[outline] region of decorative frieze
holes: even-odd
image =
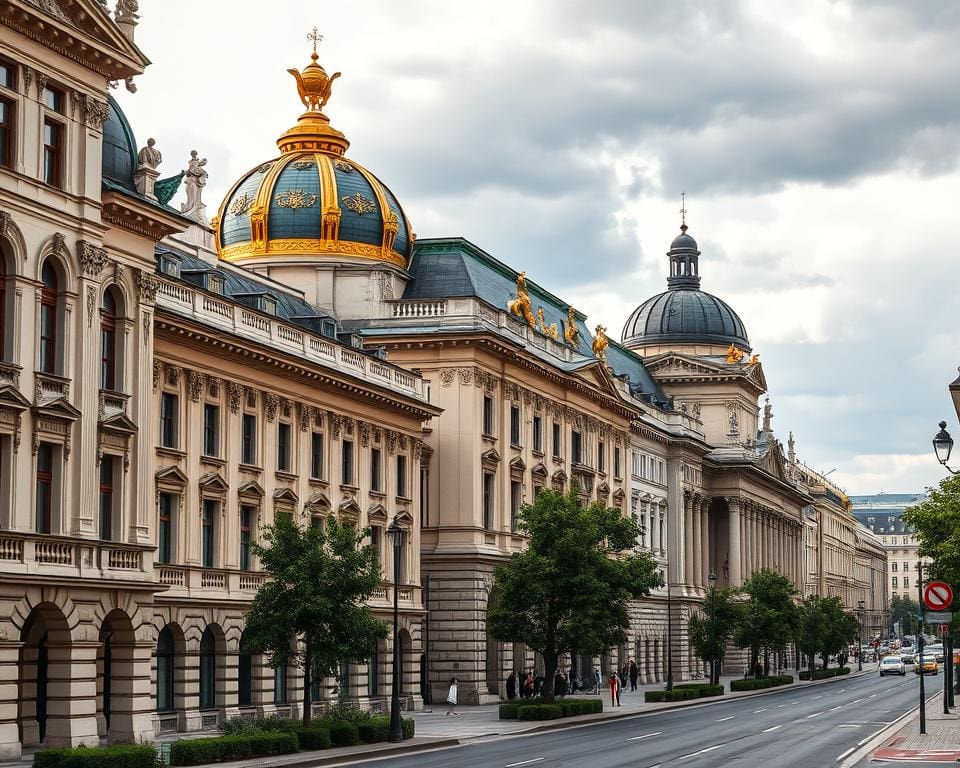
[[[87,125],[97,130],[102,130],[108,116],[108,107],[107,102],[99,100],[89,95],[84,95],[84,118]]]
[[[159,281],[154,273],[138,269],[136,279],[139,301],[142,303],[154,303],[156,298],[156,293],[159,286]]]
[[[264,399],[266,416],[268,422],[273,422],[276,418],[280,400],[276,394],[272,393],[265,393],[263,396]]]
[[[205,375],[196,371],[189,371],[189,395],[192,402],[199,402],[203,391]]]
[[[242,396],[243,389],[241,385],[232,381],[228,385],[228,399],[230,411],[235,414],[239,412]]]
[[[92,327],[92,323],[95,312],[96,304],[96,290],[94,286],[88,284],[86,294],[86,304],[88,328]]]
[[[157,391],[160,385],[163,369],[163,364],[159,361],[155,360],[153,364],[153,391]]]
[[[93,278],[98,278],[107,262],[107,254],[105,249],[95,245],[86,240],[82,239],[77,241],[78,251],[78,259],[82,273],[86,276]]]

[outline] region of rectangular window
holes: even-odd
[[[45,373],[56,373],[58,297],[56,290],[45,286],[41,293],[40,318],[40,326],[39,330],[40,338],[39,350],[40,354],[40,370]]]
[[[174,505],[174,497],[167,493],[160,493],[159,498],[158,554],[158,562],[162,564],[168,564],[172,562],[173,511]]]
[[[542,416],[536,415],[533,418],[533,450],[537,452],[543,452]]]
[[[219,406],[207,403],[204,406],[203,452],[206,456],[219,457]]]
[[[341,483],[344,485],[353,485],[353,442],[348,440],[343,440],[341,448]]]
[[[891,568],[892,572],[897,572],[898,570],[898,563],[894,561],[894,562],[891,563]]]
[[[571,436],[571,462],[574,464],[582,464],[582,440],[581,433],[577,431],[572,431]]]
[[[291,463],[291,425],[287,423],[282,422],[278,423],[277,442],[277,471],[290,471]]]
[[[488,396],[484,396],[483,400],[482,423],[482,431],[484,435],[490,436],[494,435],[494,402],[492,398]]]
[[[511,510],[511,531],[516,531],[517,517],[522,501],[522,483],[515,480],[511,482],[511,494],[510,498]]]
[[[45,86],[42,95],[44,105],[49,109],[59,113],[63,113],[63,107],[64,97],[63,93],[59,90],[50,86]]]
[[[240,510],[240,551],[239,566],[241,570],[246,571],[250,570],[250,557],[251,533],[256,517],[255,508],[248,505],[241,505]]]
[[[600,472],[605,472],[605,446],[602,440],[598,441],[597,458],[597,470]]]
[[[897,588],[898,586],[898,577],[896,576],[892,576],[891,579],[893,588]]]
[[[484,472],[482,478],[483,527],[488,530],[493,528],[494,504],[494,473]]]
[[[116,390],[116,320],[115,316],[104,313],[101,317],[101,389],[110,390]]]
[[[36,532],[47,534],[52,533],[53,477],[54,445],[47,443],[41,443],[37,452],[36,486],[36,508],[35,520]]]
[[[370,529],[370,544],[377,556],[377,562],[382,564],[382,553],[381,549],[382,543],[382,529],[378,526],[372,526]]]
[[[904,561],[902,570],[905,572],[909,572],[909,561]]]
[[[421,527],[428,525],[429,519],[429,469],[421,464],[420,473],[420,495],[419,502]]]
[[[407,457],[399,453],[396,458],[396,494],[398,497],[407,498]]]
[[[161,413],[160,420],[161,446],[169,448],[176,448],[178,443],[178,396],[164,391],[161,395]]]
[[[382,456],[379,448],[371,448],[371,477],[370,482],[372,491],[382,492],[382,464],[381,460]]]
[[[561,425],[557,422],[553,422],[552,427],[552,454],[554,458],[561,458]]]
[[[322,433],[313,432],[311,438],[311,459],[310,463],[311,469],[311,478],[316,479],[322,479],[324,475],[324,437]]]
[[[16,70],[14,65],[5,61],[0,61],[0,86],[12,90],[16,90],[15,76]]]
[[[910,586],[909,583],[909,579],[906,575],[903,578],[903,588],[906,589]]]
[[[100,462],[99,485],[99,532],[101,540],[108,541],[113,539],[113,511],[114,456],[104,455]]]
[[[56,187],[62,187],[62,141],[63,127],[58,122],[47,119],[44,120],[43,137],[44,144],[43,151],[43,180],[46,184]]]
[[[519,406],[513,405],[510,411],[510,439],[512,445],[521,445],[521,415]]]
[[[614,477],[622,477],[621,470],[621,450],[619,446],[615,446],[614,451]]]
[[[278,666],[274,668],[274,704],[283,704],[287,703],[287,668],[284,666]]]
[[[210,568],[214,567],[215,557],[215,524],[217,512],[218,502],[210,499],[204,499],[202,503],[202,566],[206,568]]]
[[[241,462],[250,465],[256,465],[257,461],[257,415],[245,413],[242,418],[241,453]]]
[[[5,167],[12,168],[14,164],[15,140],[15,106],[12,100],[0,98],[0,165]]]

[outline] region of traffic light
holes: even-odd
[[[922,652],[926,644],[925,637],[921,634],[919,637],[918,642],[918,652]]]

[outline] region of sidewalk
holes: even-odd
[[[515,734],[545,730],[629,716],[754,696],[817,685],[840,682],[875,673],[873,666],[860,673],[853,671],[850,675],[818,681],[798,681],[792,685],[760,690],[730,693],[729,686],[731,680],[742,679],[742,676],[722,676],[720,680],[726,691],[722,696],[702,698],[678,702],[644,703],[644,690],[662,690],[665,684],[659,683],[639,686],[636,692],[624,691],[621,696],[621,707],[611,706],[609,690],[602,690],[600,696],[579,693],[566,699],[603,698],[604,713],[538,722],[499,719],[498,705],[457,706],[458,717],[446,716],[446,703],[440,703],[421,711],[405,714],[415,720],[417,737],[471,739],[492,736]],[[783,674],[792,674],[796,680],[796,671],[784,670]]]
[[[960,762],[960,708],[955,707],[949,716],[942,713],[942,694],[926,703],[926,735],[919,734],[919,709],[913,717],[907,719],[894,736],[888,739],[884,745],[870,756],[876,761],[945,762]]]

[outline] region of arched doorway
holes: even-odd
[[[19,654],[18,687],[18,709],[17,722],[21,744],[25,746],[35,746],[44,743],[54,720],[69,719],[71,702],[69,698],[50,699],[51,690],[58,682],[69,683],[52,677],[53,670],[63,670],[55,675],[69,675],[71,647],[71,639],[66,619],[61,609],[51,603],[42,603],[32,610],[21,631],[21,648]]]
[[[107,736],[110,741],[129,741],[135,737],[133,720],[138,707],[133,700],[135,696],[133,682],[136,676],[135,665],[135,638],[131,620],[124,611],[117,609],[108,614],[102,621],[98,639],[100,643],[97,653],[97,729],[100,736]],[[145,669],[139,674],[146,674]]]
[[[185,638],[178,624],[168,624],[159,632],[155,654],[156,671],[155,680],[155,704],[157,713],[171,713],[182,708],[182,685],[178,680],[183,680],[183,667],[185,655]]]
[[[253,702],[253,654],[250,649],[245,631],[240,638],[238,653],[238,706],[243,707],[251,706]]]
[[[209,625],[204,631],[200,641],[199,656],[199,709],[214,709],[216,702],[216,670],[217,666],[216,639],[212,630]]]
[[[401,697],[412,696],[415,689],[415,680],[413,674],[414,667],[413,663],[412,652],[413,645],[411,635],[408,629],[402,628],[398,632],[399,648],[400,668],[399,672]]]

